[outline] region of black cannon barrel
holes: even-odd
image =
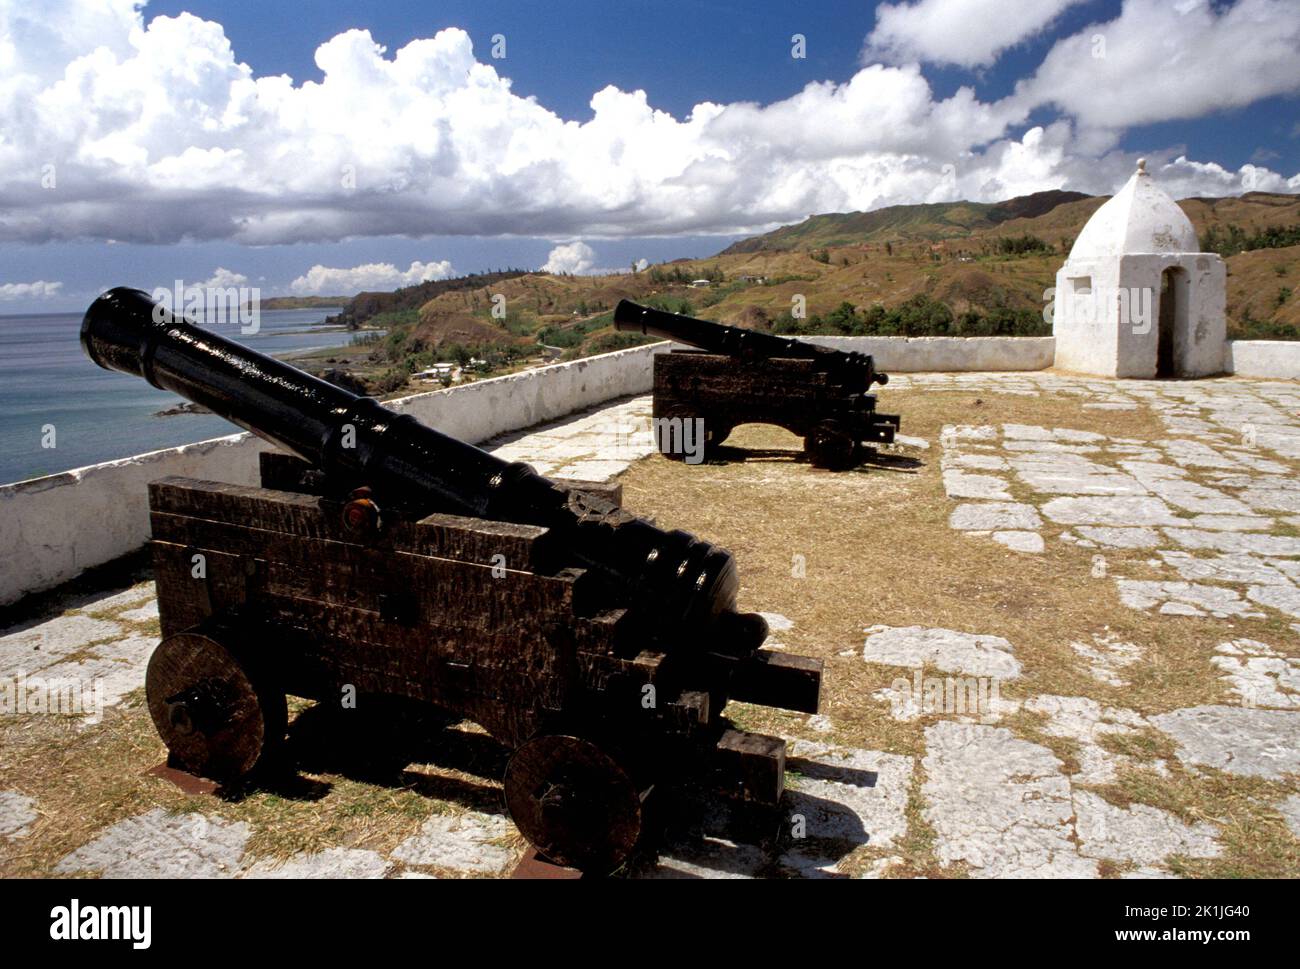
[[[787,358],[815,360],[827,369],[859,371],[865,379],[864,390],[874,383],[887,384],[889,375],[876,372],[872,356],[852,351],[841,351],[793,339],[703,320],[693,317],[664,311],[621,299],[614,312],[614,324],[617,330],[661,337],[714,353],[741,358]]]
[[[369,483],[379,492],[433,504],[441,511],[548,527],[564,536],[576,562],[627,588],[633,605],[663,624],[705,626],[721,616],[732,620],[738,581],[731,555],[682,531],[663,531],[599,497],[573,492],[548,480],[523,463],[510,463],[396,412],[216,334],[174,314],[139,290],[118,287],[102,295],[89,307],[82,324],[81,341],[86,354],[101,367],[142,377],[154,386],[192,401],[325,470]]]

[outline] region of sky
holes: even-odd
[[[1174,197],[1300,191],[1300,0],[897,0],[893,2],[591,2],[587,0],[359,3],[264,0],[0,0],[0,314],[77,311],[109,286],[246,285],[269,295],[338,295],[503,267],[594,273],[718,251],[732,240],[819,213],[961,199],[995,201],[1051,188],[1109,194],[1123,184],[1139,158]]]

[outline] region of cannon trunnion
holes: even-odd
[[[683,532],[665,532],[622,509],[617,486],[550,482],[523,465],[511,464],[167,314],[136,291],[114,290],[92,305],[83,324],[82,342],[94,360],[198,401],[285,449],[260,454],[261,487],[166,477],[148,488],[162,636],[145,676],[149,711],[176,767],[222,782],[234,782],[283,761],[288,694],[359,712],[391,697],[478,724],[512,752],[503,778],[505,806],[524,835],[551,861],[601,873],[617,868],[653,828],[651,806],[668,791],[704,786],[773,815],[783,790],[784,741],[734,729],[722,712],[730,699],[807,712],[818,711],[821,662],[761,648],[767,631],[761,616],[735,612],[736,573],[730,554]]]
[[[681,459],[702,448],[705,457],[717,449],[738,425],[754,423],[778,425],[804,438],[804,454],[814,466],[832,469],[849,468],[871,453],[874,444],[891,443],[900,423],[898,415],[878,413],[871,385],[888,383],[888,375],[876,371],[871,357],[653,309],[624,300],[616,308],[614,320],[618,330],[658,336],[693,346],[654,356],[653,409],[659,451],[670,458]]]

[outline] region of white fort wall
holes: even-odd
[[[139,455],[0,487],[0,605],[10,604],[26,594],[47,589],[141,547],[148,538],[147,483],[171,474],[241,484],[257,483],[258,452],[269,446],[250,434],[239,434]],[[661,343],[554,365],[388,402],[389,407],[411,413],[427,424],[474,444],[611,400],[651,390],[651,357],[670,345]],[[872,354],[883,372],[1033,371],[1053,366],[1054,338],[989,337],[985,338],[811,337],[817,344]],[[1246,377],[1300,379],[1300,343],[1269,341],[1229,341],[1225,355],[1227,371]]]
[[[141,547],[149,537],[147,483],[171,475],[241,484],[258,483],[258,453],[271,446],[250,434],[243,433],[116,460],[0,487],[0,605],[7,605],[27,594],[49,588]],[[386,406],[412,414],[422,422],[473,444],[621,397],[649,392],[652,378],[651,355],[669,348],[662,343],[577,360],[386,402]]]
[[[872,354],[878,370],[885,372],[953,372],[974,371],[997,372],[1047,369],[1053,365],[1055,339],[1050,337],[859,337],[809,336],[800,339],[836,349]]]
[[[1300,341],[1252,341],[1230,340],[1226,342],[1224,365],[1225,371],[1236,376],[1281,379],[1300,379]]]

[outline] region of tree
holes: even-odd
[[[999,254],[1017,256],[1038,253],[1050,253],[1054,250],[1050,245],[1040,238],[1025,233],[1018,237],[998,237],[997,246]]]

